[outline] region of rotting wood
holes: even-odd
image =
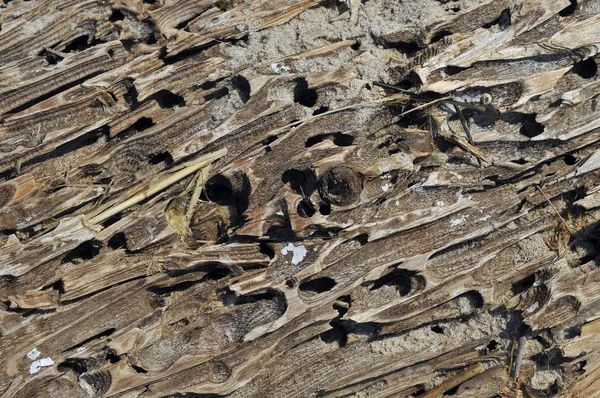
[[[600,10],[597,0],[347,1],[237,0],[0,1],[0,397],[64,397],[374,397],[596,397],[600,388],[600,355],[596,342],[600,326],[600,202],[598,178],[600,174]]]

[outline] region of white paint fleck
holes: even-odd
[[[484,222],[491,218],[491,215],[487,215],[483,217],[478,219],[478,221],[480,221]]]
[[[78,347],[76,350],[77,353],[80,353],[86,350],[86,347],[85,347],[81,346],[83,347]]]
[[[306,248],[303,246],[299,246],[297,247],[292,244],[294,243],[289,243],[288,245],[281,249],[281,254],[286,255],[291,252],[293,254],[292,259],[292,264],[296,265],[300,263],[304,258],[306,256],[307,252]]]
[[[481,345],[474,348],[476,349],[474,350],[479,351],[485,349],[486,346],[485,345]]]
[[[397,199],[395,202],[396,207],[397,206],[399,206],[399,202]]]
[[[276,211],[276,215],[283,216],[284,216],[284,213],[282,211],[278,211],[277,213]]]
[[[389,184],[384,184],[386,185],[381,186],[381,189],[385,192],[387,192],[389,190],[390,186]]]
[[[290,70],[288,67],[281,65],[280,65],[277,63],[273,63],[272,62],[271,67],[276,73],[286,72]]]
[[[530,313],[534,311],[538,308],[539,305],[538,302],[536,302],[525,310],[527,311],[525,312]]]
[[[541,284],[541,280],[536,280],[533,285],[533,287],[536,287],[540,285]]]
[[[27,355],[27,356],[30,360],[34,360],[38,358],[41,353],[35,348],[33,348]]]
[[[54,365],[55,362],[50,358],[48,357],[49,358],[45,358],[32,362],[32,363],[30,367],[30,374],[34,374],[40,371],[42,367],[46,367]]]
[[[468,215],[463,215],[462,217],[450,220],[450,225],[452,226],[456,226],[461,224],[466,221],[466,220],[468,217]]]

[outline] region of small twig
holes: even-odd
[[[341,308],[348,309],[350,308],[350,304],[346,302],[339,300],[335,300],[333,304]]]
[[[525,349],[526,337],[522,335],[519,339],[517,352],[515,362],[515,366],[512,380],[514,381],[512,382],[517,382],[520,370],[520,368],[522,364],[524,349]]]
[[[462,112],[462,111],[456,103],[453,103],[453,107],[455,111],[458,116],[469,143],[473,146],[474,146],[474,142],[469,128],[468,123]],[[482,162],[480,158],[478,156],[477,160],[480,168],[481,166],[482,168]]]
[[[569,233],[573,236],[576,234],[571,228],[568,224],[566,220],[561,216],[558,210],[553,204],[550,199],[544,192],[539,185],[536,185],[536,187],[542,194],[560,219],[563,224]]]
[[[194,212],[197,203],[199,199],[205,182],[206,176],[210,168],[210,163],[209,165],[199,170],[197,174],[195,187],[191,197],[185,217],[186,224],[189,224]]]
[[[511,350],[510,355],[509,368],[508,366],[509,371],[509,373],[512,368],[513,360],[513,356],[515,348],[517,344],[517,341],[515,337],[513,340],[513,344]]]
[[[54,55],[64,59],[64,58],[68,57],[68,54],[63,52],[58,51],[46,46],[44,46],[43,49],[47,52]]]
[[[453,107],[456,113],[459,117],[461,124],[469,142],[469,143],[473,145],[474,143],[468,124],[462,112],[459,107],[455,104],[453,104]]]
[[[143,191],[120,203],[102,212],[89,220],[90,224],[97,224],[150,197],[161,191],[180,180],[199,170],[200,169],[209,165],[215,160],[223,156],[227,151],[224,147],[223,149],[203,156],[194,162],[186,165],[180,170],[167,176],[163,179],[151,185]]]

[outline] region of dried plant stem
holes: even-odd
[[[190,200],[185,217],[186,223],[189,223],[193,215],[197,203],[199,199],[210,168],[210,164],[197,172],[195,187]]]
[[[186,165],[181,169],[152,184],[145,190],[97,215],[88,221],[92,224],[97,224],[148,198],[161,191],[178,181],[203,168],[209,165],[215,160],[223,156],[227,152],[226,148],[221,150],[205,155],[193,162]]]

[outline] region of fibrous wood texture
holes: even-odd
[[[600,244],[600,73],[600,2],[596,0],[391,1],[205,0],[4,0],[0,13],[0,389],[1,397],[435,397],[600,396],[600,271],[598,267]]]

